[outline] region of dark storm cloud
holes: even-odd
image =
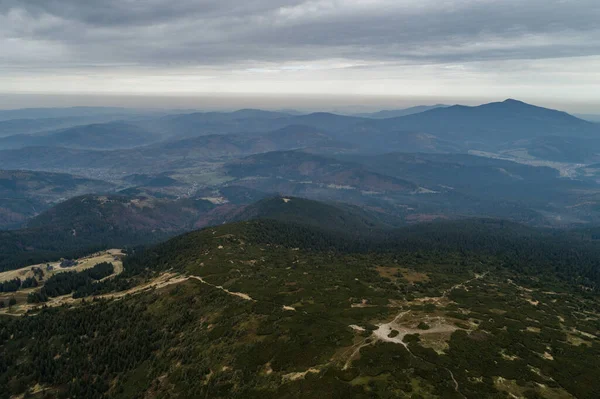
[[[73,0],[0,0],[0,41],[5,52],[0,57],[0,64],[4,66],[27,64],[29,68],[55,66],[131,64],[162,67],[172,65],[207,65],[227,67],[237,64],[300,62],[337,58],[370,62],[385,61],[438,63],[495,59],[571,57],[600,54],[600,3],[596,0],[368,0],[322,1],[224,0],[216,1],[168,0],[110,0],[101,2]]]

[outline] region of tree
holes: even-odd
[[[9,307],[10,307],[17,304],[17,302],[14,296],[10,298],[9,303]]]
[[[42,289],[35,292],[33,292],[29,293],[27,300],[28,303],[36,303],[47,302],[48,300],[48,296],[44,287]]]

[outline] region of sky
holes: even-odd
[[[34,105],[77,105],[202,106],[264,105],[268,107],[378,107],[441,103],[474,103],[512,98],[579,112],[600,113],[600,0],[199,0],[116,0],[92,1],[70,0],[0,0],[0,108]]]

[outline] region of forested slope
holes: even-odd
[[[501,233],[515,232],[515,239],[526,241],[541,234],[520,227],[490,222],[472,222],[472,236],[480,236],[479,243],[467,244],[459,234],[445,245],[436,242],[452,225],[431,225],[360,240],[306,225],[257,220],[221,226],[185,234],[126,258],[123,274],[97,284],[103,287],[97,300],[74,300],[61,307],[50,301],[47,309],[32,309],[28,317],[0,317],[0,348],[5,355],[0,361],[0,397],[25,394],[31,397],[130,398],[134,397],[227,398],[385,398],[509,398],[509,394],[519,397],[593,399],[598,391],[600,308],[597,295],[572,284],[572,276],[523,272],[493,253],[495,249],[510,242]],[[530,259],[540,258],[534,239],[530,243]],[[118,300],[109,299],[127,287],[129,291]]]
[[[65,257],[76,257],[101,249],[156,243],[183,232],[191,230],[198,219],[214,207],[210,202],[201,200],[190,200],[168,201],[122,196],[105,196],[90,195],[73,198],[58,205],[32,219],[27,228],[9,231],[0,231],[0,271],[58,259]]]

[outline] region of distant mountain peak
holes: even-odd
[[[581,137],[596,137],[600,132],[599,128],[593,124],[577,118],[565,112],[529,104],[519,100],[510,98],[502,101],[474,106],[455,105],[445,108],[438,108],[423,112],[402,117],[371,122],[370,125],[388,131],[417,131],[432,134],[443,140],[459,141],[470,140],[488,144],[499,143],[550,135]]]
[[[332,116],[340,116],[336,114],[329,112],[321,111],[319,112],[315,112],[305,115],[308,116],[323,116],[327,117]]]
[[[502,102],[506,104],[523,104],[530,105],[522,101],[510,98],[507,99]]]

